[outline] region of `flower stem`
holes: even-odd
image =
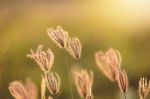
[[[127,99],[126,96],[125,92],[124,94],[124,98]]]
[[[71,99],[73,99],[73,92],[71,84],[71,80],[69,74],[70,76],[69,71],[69,65],[67,55],[65,55],[66,57],[66,62],[67,68],[67,72],[68,78],[67,76],[69,83],[70,92],[71,96]]]

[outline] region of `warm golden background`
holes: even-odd
[[[41,44],[52,49],[55,54],[55,62],[53,70],[58,72],[62,79],[62,93],[58,99],[71,99],[70,94],[70,90],[68,84],[66,69],[66,65],[79,64],[84,68],[91,69],[95,72],[93,92],[96,99],[121,99],[119,93],[118,87],[103,76],[96,66],[94,58],[94,52],[100,50],[104,51],[110,47],[118,49],[122,55],[123,59],[123,67],[127,70],[130,82],[130,86],[128,94],[128,99],[137,99],[138,94],[137,90],[138,82],[139,78],[144,76],[146,77],[150,77],[150,0],[0,0],[0,99],[12,99],[9,93],[8,89],[8,85],[10,81],[17,80],[23,80],[28,77],[30,77],[36,83],[40,86],[41,72],[39,68],[33,60],[27,58],[26,55],[29,51],[30,48],[37,48],[38,45]],[[83,49],[82,58],[78,61],[74,61],[70,55],[64,51],[58,48],[49,38],[46,33],[46,29],[50,27],[55,27],[60,24],[63,28],[69,32],[71,36],[78,36],[82,43]],[[79,98],[73,84],[72,85],[73,87],[74,99],[79,99]]]

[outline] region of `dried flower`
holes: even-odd
[[[46,74],[45,72],[44,78],[46,86],[52,95],[55,95],[59,93],[60,91],[60,87],[61,83],[59,75],[55,72],[47,72]]]
[[[118,73],[118,69],[120,69],[121,63],[121,56],[118,50],[115,50],[111,48],[110,47],[106,53],[104,53],[101,51],[95,53],[95,57],[97,65],[102,72],[108,79],[112,81],[116,81],[117,79]]]
[[[93,99],[92,91],[93,79],[93,73],[92,72],[88,73],[88,71],[84,70],[74,70],[73,73],[73,75],[75,82],[76,87],[79,94],[81,98],[88,99]]]
[[[139,83],[139,93],[140,99],[145,99],[150,91],[150,79],[148,82],[146,78],[140,78]]]
[[[11,82],[9,86],[9,90],[12,96],[16,99],[38,99],[38,95],[37,86],[29,79],[27,79],[26,82],[26,84],[24,84],[19,81],[15,81]]]
[[[50,70],[52,67],[54,60],[54,55],[50,49],[49,49],[45,52],[41,49],[43,49],[43,46],[41,45],[39,45],[35,53],[31,48],[31,52],[30,50],[31,54],[27,55],[29,57],[32,59],[34,59],[38,65],[39,65],[42,70],[42,71],[46,72],[44,71],[50,71]]]
[[[74,38],[69,38],[68,43],[68,49],[67,49],[70,54],[76,59],[79,59],[81,56],[81,45],[80,40],[76,37],[72,37]]]
[[[128,89],[128,78],[127,74],[125,70],[121,71],[120,69],[118,78],[117,82],[118,80],[118,85],[121,91],[121,92],[126,93]]]
[[[51,40],[55,41],[53,42],[55,43],[61,48],[65,48],[67,43],[68,37],[68,33],[66,31],[65,32],[61,26],[57,26],[57,28],[55,29],[51,28],[47,29],[48,34]]]
[[[12,82],[11,82],[9,86],[9,90],[12,96],[16,99],[29,99],[28,93],[25,88],[23,84],[19,81],[14,81]]]

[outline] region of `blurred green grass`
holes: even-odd
[[[26,54],[29,53],[29,49],[32,48],[36,49],[39,44],[43,44],[47,49],[47,47],[51,48],[55,55],[55,61],[53,70],[58,72],[61,76],[62,80],[62,94],[60,95],[60,99],[70,99],[70,90],[68,86],[66,70],[66,65],[70,66],[74,64],[78,64],[84,68],[90,69],[94,70],[95,78],[94,86],[93,88],[95,99],[99,99],[99,97],[102,99],[116,99],[118,95],[118,88],[112,83],[107,80],[100,72],[96,66],[94,58],[94,52],[100,50],[104,51],[111,47],[118,49],[122,55],[123,59],[123,68],[127,69],[128,74],[130,79],[130,86],[133,91],[137,96],[137,89],[139,77],[144,77],[142,76],[150,77],[150,61],[149,63],[150,55],[150,13],[150,7],[146,6],[142,9],[137,7],[140,4],[131,3],[131,5],[124,5],[127,3],[117,1],[113,2],[109,0],[103,1],[105,0],[85,1],[72,0],[70,1],[66,0],[62,1],[35,1],[24,1],[26,0],[18,1],[2,0],[0,8],[0,90],[0,98],[5,99],[11,99],[8,89],[8,85],[10,81],[17,80],[23,80],[27,77],[31,77],[39,86],[40,84],[41,76],[41,72],[39,68],[34,61],[31,60],[26,57]],[[82,42],[83,50],[82,56],[81,60],[75,61],[64,51],[59,49],[47,36],[46,29],[50,27],[55,27],[60,24],[71,36],[78,36]],[[74,97],[79,98],[73,84]],[[130,7],[135,4],[136,7]]]

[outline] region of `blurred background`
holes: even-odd
[[[123,62],[123,66],[127,71],[129,77],[130,85],[129,91],[127,94],[128,99],[138,99],[138,90],[137,92],[138,82],[139,78],[144,76],[150,78],[150,0],[0,0],[0,99],[13,99],[8,90],[8,86],[10,82],[16,80],[20,80],[24,81],[28,76],[38,85],[40,91],[41,75],[41,71],[37,64],[32,60],[27,58],[26,55],[31,48],[36,49],[39,44],[43,44],[47,48],[51,48],[55,55],[55,61],[53,69],[55,71],[61,76],[62,80],[62,84],[61,93],[58,99],[71,99],[70,90],[68,84],[68,80],[67,65],[71,66],[74,64],[80,65],[83,68],[94,71],[94,81],[93,92],[95,99],[122,99],[119,91],[118,86],[108,80],[99,70],[95,63],[94,57],[94,53],[99,50],[106,51],[110,47],[118,49],[121,53]],[[55,27],[60,25],[72,36],[77,36],[81,40],[83,49],[82,58],[76,61],[66,52],[58,48],[49,38],[45,30],[50,27]],[[76,90],[73,83],[72,83],[74,99],[80,99]]]

